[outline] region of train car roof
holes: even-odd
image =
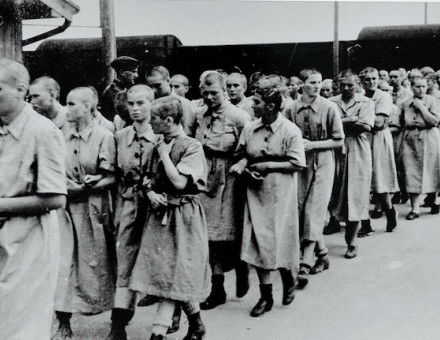
[[[358,36],[358,40],[397,40],[404,39],[402,40],[417,39],[434,39],[440,36],[440,25],[404,25],[400,26],[389,26],[367,27],[363,28],[360,32]]]
[[[49,39],[40,44],[36,50],[36,52],[49,52],[53,50],[57,51],[62,50],[65,52],[69,51],[88,50],[94,50],[99,48],[102,42],[102,38],[82,38],[78,39]],[[136,36],[116,37],[117,48],[122,48],[143,42],[146,47],[165,40],[170,41],[175,45],[178,46],[182,45],[181,41],[173,35],[150,35],[146,36]]]

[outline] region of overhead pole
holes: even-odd
[[[333,49],[333,77],[336,78],[339,73],[339,35],[338,37],[339,29],[339,2],[335,0],[334,5],[334,28]]]
[[[111,61],[115,59],[117,55],[114,19],[114,7],[113,0],[100,0],[100,23],[102,34],[102,54],[104,73],[104,78],[105,84],[109,84],[113,81],[114,77],[114,70],[110,66]]]

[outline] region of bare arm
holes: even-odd
[[[44,196],[40,195],[33,195],[20,197],[4,198],[0,198],[0,216],[4,217],[21,216],[32,216],[41,215],[46,213],[50,210],[61,208],[65,206],[66,200],[65,195],[55,194],[49,194]]]
[[[314,141],[309,141],[305,144],[304,142],[306,150],[325,150],[338,148],[343,146],[344,144],[344,140],[342,139],[326,139],[328,140]]]
[[[439,118],[434,115],[423,105],[419,105],[417,108],[419,109],[423,118],[427,124],[434,127],[438,126],[439,122]]]

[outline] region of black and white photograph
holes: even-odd
[[[0,0],[0,340],[440,340],[440,1],[172,0]]]

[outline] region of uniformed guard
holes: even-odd
[[[115,69],[116,77],[111,84],[106,87],[101,97],[101,111],[105,118],[112,121],[115,115],[116,111],[115,107],[116,103],[116,95],[120,92],[127,89],[133,85],[138,77],[138,70],[139,62],[134,58],[127,56],[120,56],[111,62],[110,66]]]

